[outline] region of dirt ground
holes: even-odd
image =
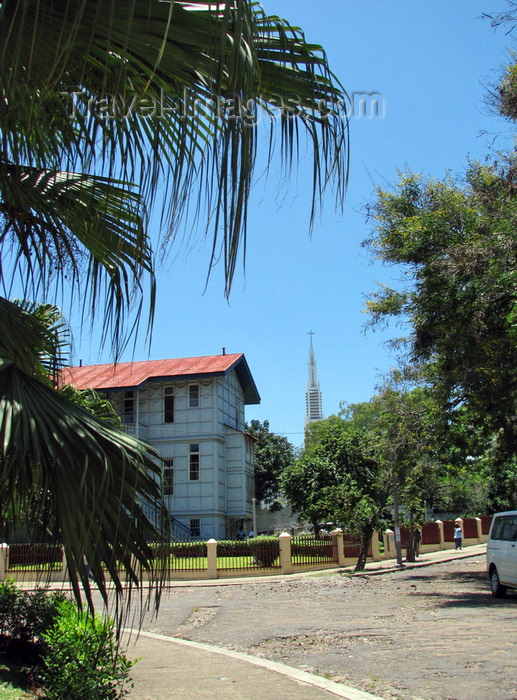
[[[158,618],[143,624],[146,630],[213,644],[282,662],[370,692],[387,699],[478,700],[517,700],[517,594],[509,592],[506,599],[496,600],[491,595],[484,568],[484,556],[379,575],[352,576],[348,574],[328,573],[302,578],[286,578],[279,581],[255,580],[241,584],[171,588],[165,592]]]

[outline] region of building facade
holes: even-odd
[[[193,538],[222,539],[233,535],[239,523],[252,518],[252,500],[254,493],[253,440],[245,432],[245,405],[260,403],[260,399],[244,354],[224,354],[213,356],[66,368],[63,380],[79,389],[91,388],[106,395],[121,418],[126,431],[153,446],[163,460],[161,464],[163,497],[172,519],[172,536],[183,534]]]

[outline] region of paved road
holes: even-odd
[[[450,552],[423,555],[418,566],[388,571],[384,562],[382,575],[376,575],[372,563],[366,576],[350,576],[348,572],[228,582],[219,581],[193,585],[178,584],[165,592],[158,619],[145,621],[144,630],[159,637],[141,636],[133,649],[142,659],[132,671],[135,684],[129,700],[160,700],[167,698],[205,699],[298,698],[361,697],[360,692],[383,698],[450,700],[516,699],[517,695],[517,638],[515,634],[517,595],[510,595],[505,602],[491,598],[484,570],[484,546],[475,546],[457,553]],[[283,664],[277,667],[268,665],[268,660]]]

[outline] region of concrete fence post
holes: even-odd
[[[61,570],[55,572],[55,580],[58,581],[65,582],[67,579],[67,561],[64,548],[65,547],[61,546],[61,550],[62,560]]]
[[[476,517],[475,520],[476,521],[477,537],[478,542],[481,543],[483,535],[482,534],[482,522],[480,517]]]
[[[379,534],[375,531],[372,536],[371,544],[372,556],[373,561],[380,561],[381,557],[379,543]]]
[[[291,550],[291,535],[286,532],[282,532],[279,536],[280,560],[282,574],[287,574],[292,573],[293,569],[292,565]]]
[[[207,578],[212,579],[217,578],[217,542],[214,538],[207,540]]]
[[[5,581],[7,568],[8,568],[9,546],[5,543],[0,543],[0,581]]]
[[[63,562],[62,566],[63,574],[63,582],[71,581],[70,580],[70,574],[67,557],[63,546]]]
[[[388,528],[383,534],[384,550],[384,554],[385,558],[393,558],[395,551],[394,531]]]
[[[438,526],[439,531],[440,543],[440,549],[445,549],[444,530],[443,523],[441,520],[437,520],[436,522]]]
[[[340,566],[345,566],[344,540],[343,529],[337,528],[330,533],[333,539],[333,544],[335,545],[337,554],[336,559],[336,563]]]

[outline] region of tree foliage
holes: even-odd
[[[424,513],[424,505],[432,492],[443,466],[438,456],[440,415],[432,394],[414,369],[406,368],[405,374],[395,370],[384,381],[378,392],[369,402],[348,407],[344,412],[351,424],[358,424],[369,437],[372,452],[377,460],[394,510],[389,518],[390,524],[399,525],[399,517],[412,533],[416,522],[420,521]],[[409,561],[414,559],[413,540],[409,540],[406,554]]]
[[[379,526],[389,493],[389,487],[384,480],[379,463],[376,459],[367,433],[355,428],[336,416],[332,416],[318,423],[317,431],[312,433],[313,439],[299,460],[282,473],[281,481],[283,493],[295,511],[312,522],[317,533],[321,522],[330,522],[343,527],[361,540],[361,551],[356,569],[363,569],[368,548],[375,528]]]
[[[72,280],[88,288],[80,287],[87,309],[106,309],[106,321],[118,335],[128,299],[139,289],[144,275],[153,275],[153,257],[147,232],[148,214],[158,192],[162,198],[164,240],[177,237],[184,215],[213,236],[213,262],[222,258],[229,293],[239,251],[246,234],[247,202],[253,177],[261,120],[271,120],[269,163],[275,151],[276,131],[287,171],[294,165],[302,133],[308,137],[314,166],[312,216],[322,193],[331,183],[336,186],[337,202],[342,201],[347,175],[347,120],[344,116],[348,97],[330,69],[322,47],[307,43],[302,32],[278,17],[268,17],[257,3],[246,0],[194,0],[138,0],[128,5],[111,0],[61,2],[9,0],[0,4],[0,41],[2,59],[0,130],[0,211],[6,224],[0,241],[5,252],[15,246],[14,266],[28,290],[41,292],[46,285]],[[30,256],[35,245],[41,252],[36,266]],[[54,275],[42,275],[52,266]]]
[[[428,376],[448,417],[450,454],[458,450],[458,439],[467,425],[472,439],[462,441],[466,450],[461,455],[462,466],[454,476],[459,491],[465,490],[467,471],[476,480],[479,497],[497,508],[514,506],[517,499],[515,462],[517,451],[517,423],[515,411],[517,396],[517,238],[517,161],[512,150],[484,163],[469,162],[464,177],[447,176],[439,180],[411,172],[400,173],[398,181],[391,189],[378,188],[374,202],[368,209],[374,232],[365,243],[380,260],[403,267],[405,283],[397,288],[382,287],[366,302],[373,326],[392,317],[405,323],[408,331],[403,341],[411,360],[428,365]],[[514,124],[517,117],[517,69],[513,56],[491,98],[499,112]],[[507,11],[490,17],[494,26],[506,25],[512,32],[517,18],[515,2],[509,2]],[[488,484],[488,490],[481,487],[483,480]]]
[[[0,499],[3,520],[8,519],[12,525],[25,524],[33,541],[51,540],[63,544],[68,565],[70,580],[76,596],[80,600],[79,581],[83,585],[88,603],[93,606],[90,586],[83,563],[85,556],[95,576],[97,586],[107,601],[107,574],[118,592],[122,595],[125,577],[135,585],[139,583],[139,567],[149,572],[151,582],[157,583],[160,572],[155,567],[151,550],[144,537],[145,528],[161,537],[147,517],[143,506],[162,511],[156,454],[150,447],[126,434],[100,399],[89,395],[78,398],[70,387],[56,388],[49,372],[57,371],[63,359],[63,322],[56,307],[18,304],[0,300],[0,439],[3,447],[0,457]],[[19,337],[31,333],[31,344],[28,348],[19,343]]]
[[[517,170],[509,161],[504,167],[471,164],[463,188],[449,178],[441,182],[411,174],[402,175],[393,193],[379,190],[373,213],[376,223],[376,234],[371,243],[377,255],[385,261],[401,264],[407,269],[412,284],[404,291],[386,289],[367,303],[375,321],[390,314],[406,317],[411,325],[410,350],[414,358],[420,361],[435,360],[435,377],[441,380],[450,400],[456,404],[466,401],[489,410],[495,425],[501,424],[515,402],[515,320],[516,316],[515,267],[516,250],[515,231]]]
[[[511,158],[503,165],[470,164],[465,183],[461,185],[449,178],[440,182],[412,174],[403,175],[393,192],[378,191],[373,213],[376,223],[376,233],[370,242],[377,255],[386,261],[398,263],[407,270],[410,283],[404,290],[384,289],[368,301],[368,308],[375,322],[392,315],[406,320],[410,330],[406,340],[413,361],[432,363],[432,380],[453,420],[455,410],[462,405],[468,405],[476,424],[484,427],[488,436],[496,436],[500,449],[509,456],[515,454],[517,447],[517,423],[515,416],[517,393],[517,352],[516,347],[517,291],[516,204],[517,171]]]
[[[282,472],[294,462],[294,446],[284,437],[269,431],[269,421],[265,420],[262,424],[259,420],[251,420],[245,429],[255,440],[254,458],[255,468],[255,496],[258,502],[262,502],[270,508],[274,510],[281,506],[278,502],[279,490],[279,479]]]

